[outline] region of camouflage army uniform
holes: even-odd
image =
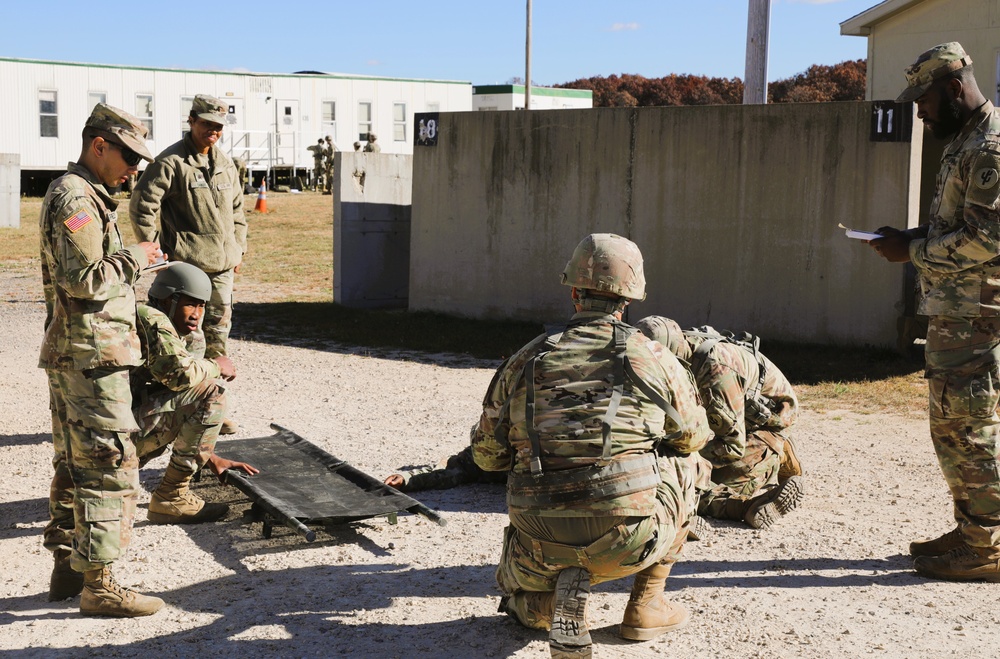
[[[207,155],[198,153],[188,133],[183,139],[160,153],[139,179],[129,207],[130,215],[136,234],[142,240],[151,240],[157,236],[156,215],[161,216],[159,238],[163,250],[172,260],[183,261],[199,267],[211,277],[213,291],[212,298],[206,306],[203,328],[206,336],[208,357],[226,354],[226,344],[231,328],[234,268],[241,263],[247,246],[247,222],[244,212],[243,193],[237,170],[231,159],[214,144]]]
[[[220,368],[216,362],[204,358],[205,348],[204,336],[200,331],[191,333],[182,338],[164,313],[150,306],[140,305],[137,309],[137,323],[144,364],[131,374],[134,405],[133,410],[140,429],[136,443],[136,452],[142,465],[160,454],[172,443],[171,464],[182,473],[193,474],[206,464],[213,452],[226,411],[225,388],[218,383]]]
[[[953,497],[955,515],[967,544],[977,547],[1000,547],[1000,417],[998,410],[1000,367],[1000,212],[1000,114],[988,100],[974,115],[944,151],[925,237],[910,241],[909,256],[918,273],[922,296],[918,313],[930,316],[925,354],[930,403],[930,431],[940,465]]]
[[[131,396],[128,384],[129,368],[140,362],[140,349],[135,327],[135,295],[132,287],[148,257],[141,246],[123,247],[117,223],[116,203],[101,182],[86,168],[70,162],[67,173],[50,184],[40,213],[41,265],[47,315],[39,365],[48,372],[55,468],[50,491],[50,521],[44,531],[44,544],[50,551],[72,549],[71,564],[75,571],[95,570],[119,558],[130,542],[138,483],[136,454],[130,434],[138,428],[131,411]]]
[[[324,183],[323,177],[324,171],[325,145],[322,137],[315,145],[311,145],[306,149],[312,152],[314,161],[312,186],[314,190],[318,190]]]
[[[334,160],[335,150],[332,141],[328,140],[327,141],[323,151],[324,163],[325,193],[332,193]]]
[[[403,484],[398,488],[404,492],[411,492],[435,489],[448,489],[467,484],[480,483],[506,483],[507,473],[485,471],[475,464],[471,445],[467,447],[436,465],[426,465],[402,470],[398,473],[403,479]]]
[[[798,417],[798,403],[792,386],[778,368],[765,355],[760,355],[766,372],[760,393],[770,401],[776,412],[763,425],[747,420],[745,412],[747,395],[759,380],[760,365],[752,351],[737,345],[720,341],[707,350],[707,354],[693,353],[691,367],[714,436],[700,452],[713,465],[711,489],[700,493],[699,515],[723,519],[742,519],[746,503],[756,495],[777,485],[779,469],[786,442],[785,433]],[[702,340],[695,338],[689,341],[696,347]]]
[[[703,471],[698,453],[711,434],[687,372],[671,353],[607,314],[594,311],[578,312],[564,331],[540,335],[499,367],[485,398],[483,415],[472,439],[475,462],[486,471],[510,471],[507,496],[511,524],[507,529],[496,580],[504,593],[553,591],[559,572],[572,566],[587,569],[593,584],[634,574],[655,564],[676,560],[696,505],[696,482]],[[623,350],[641,384],[627,380],[616,413],[607,414],[615,399],[615,337],[624,337]],[[528,430],[528,371],[533,371],[532,398],[540,455],[541,475],[532,476],[532,443]],[[642,389],[674,406],[676,422]],[[627,474],[628,487],[608,487],[610,482]],[[608,423],[608,444],[602,440],[602,422]]]

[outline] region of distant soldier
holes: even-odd
[[[324,163],[325,189],[324,194],[331,194],[332,188],[335,147],[333,143],[332,136],[327,135],[325,139],[326,144],[324,148]]]
[[[700,452],[713,466],[710,487],[700,493],[698,514],[710,518],[743,521],[753,528],[766,528],[796,508],[802,497],[801,468],[787,431],[798,417],[798,402],[793,388],[781,371],[757,349],[756,336],[746,342],[731,340],[709,327],[682,331],[675,321],[661,316],[650,316],[637,322],[636,327],[647,336],[670,349],[690,370],[694,378],[714,436]]]
[[[323,184],[325,142],[323,138],[319,138],[317,144],[307,147],[313,154],[314,161],[312,187],[314,191],[319,190]]]
[[[507,479],[507,472],[493,472],[484,470],[474,463],[471,444],[458,453],[451,456],[436,465],[425,465],[402,470],[387,477],[383,482],[404,492],[410,492],[435,489],[448,489],[471,483],[505,483]],[[473,435],[478,426],[472,428]]]
[[[362,145],[360,141],[356,141],[353,143],[354,151],[357,152],[361,151]]]
[[[241,190],[244,194],[245,193],[248,180],[248,169],[246,161],[242,158],[236,157],[233,158],[233,162],[237,169],[237,173],[240,184]]]
[[[170,460],[161,482],[153,492],[148,507],[148,520],[154,524],[192,524],[214,521],[226,515],[229,506],[219,503],[207,503],[189,490],[191,479],[206,464],[217,477],[231,467],[251,475],[258,472],[256,468],[241,462],[235,462],[216,456],[213,450],[227,410],[225,389],[218,379],[233,380],[237,374],[231,359],[221,354],[209,359],[204,358],[205,342],[200,326],[206,303],[210,298],[212,289],[209,277],[197,267],[186,263],[176,262],[159,272],[149,288],[149,304],[137,306],[137,321],[144,364],[130,374],[134,413],[140,428],[135,444],[140,467],[172,447]]]
[[[377,138],[376,134],[372,132],[369,132],[368,135],[367,143],[364,147],[364,152],[372,152],[377,153],[381,151],[380,145],[376,143]]]
[[[48,188],[40,214],[41,271],[46,305],[45,333],[38,364],[47,372],[52,415],[53,467],[49,504],[50,520],[44,531],[44,544],[55,556],[48,597],[52,602],[81,594],[80,611],[85,615],[128,617],[151,615],[164,605],[160,598],[142,595],[116,583],[110,565],[123,556],[132,535],[138,485],[138,465],[132,434],[138,428],[130,407],[129,368],[141,363],[140,345],[136,330],[134,285],[142,269],[164,255],[155,241],[123,247],[117,225],[117,204],[106,188],[122,184],[136,171],[140,160],[153,161],[145,145],[147,130],[136,117],[101,102],[95,106],[83,130],[83,146],[78,163],[70,163],[66,174],[56,179]]]

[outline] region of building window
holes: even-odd
[[[147,129],[148,133],[145,139],[150,140],[154,139],[153,124],[154,115],[153,112],[153,94],[136,94],[136,110],[135,115]]]
[[[92,91],[88,93],[88,104],[89,112],[92,112],[94,107],[98,104],[104,103],[108,102],[106,100],[107,96],[105,92],[96,92]]]
[[[58,137],[57,95],[57,92],[53,90],[39,90],[39,102],[40,130],[40,137]]]
[[[321,104],[321,129],[323,136],[330,135],[335,143],[337,138],[336,131],[336,101],[323,101]]]
[[[369,132],[372,132],[372,102],[359,102],[358,107],[358,139],[362,141],[367,141]]]
[[[180,110],[181,132],[181,137],[190,132],[190,126],[189,119],[194,98],[193,96],[182,96],[180,99]]]
[[[393,135],[394,141],[406,141],[406,103],[394,103],[393,108]]]

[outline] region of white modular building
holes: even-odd
[[[525,85],[506,84],[504,85],[477,85],[472,88],[472,109],[477,110],[523,110],[525,106]],[[588,90],[565,89],[531,86],[531,110],[556,109],[576,109],[593,107],[593,92]]]
[[[7,91],[0,98],[0,154],[19,154],[22,175],[60,172],[80,154],[82,128],[94,105],[102,101],[137,115],[149,129],[148,149],[155,155],[181,138],[195,94],[215,95],[229,106],[228,124],[220,145],[231,156],[243,158],[254,172],[278,170],[292,173],[313,168],[312,152],[307,149],[329,134],[339,150],[352,149],[356,140],[365,145],[369,131],[376,133],[383,153],[411,154],[414,146],[414,113],[467,111],[472,109],[472,84],[461,81],[360,76],[312,71],[287,74],[170,69],[0,58],[0,78]]]

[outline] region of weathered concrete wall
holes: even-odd
[[[415,150],[409,309],[439,311],[484,318],[518,318],[552,322],[566,318],[570,310],[568,291],[557,278],[577,241],[590,231],[613,232],[633,238],[645,254],[649,297],[629,310],[632,320],[654,312],[672,316],[685,326],[708,323],[720,328],[746,329],[766,337],[808,342],[893,344],[903,299],[903,268],[886,264],[861,242],[847,239],[836,224],[865,228],[916,225],[920,136],[915,142],[879,143],[869,142],[871,103],[831,103],[790,105],[574,110],[556,112],[441,114],[438,145]]]
[[[410,244],[412,156],[349,152],[337,152],[335,157],[333,189],[334,301],[351,307],[407,307],[410,253]]]
[[[18,154],[0,154],[0,228],[20,228],[20,159]]]

